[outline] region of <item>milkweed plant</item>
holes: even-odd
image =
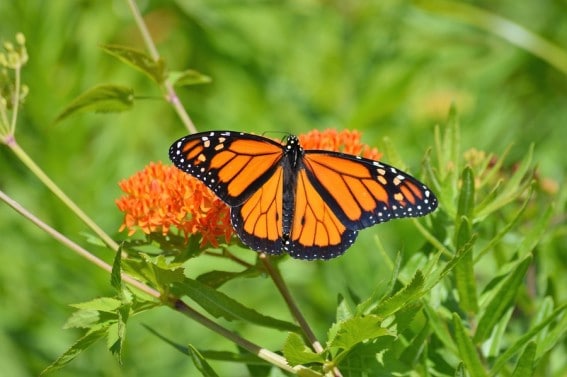
[[[0,55],[2,70],[0,113],[0,136],[2,142],[103,244],[114,252],[114,260],[101,259],[87,246],[76,244],[0,190],[0,198],[17,212],[77,254],[108,272],[115,294],[72,305],[76,310],[64,326],[83,329],[83,336],[42,372],[46,375],[65,366],[98,340],[106,339],[108,348],[120,360],[129,323],[146,311],[166,307],[207,328],[215,336],[224,337],[245,352],[199,349],[189,334],[183,334],[185,345],[163,336],[158,328],[151,328],[147,336],[171,344],[171,352],[183,352],[203,376],[217,376],[213,364],[224,361],[262,368],[264,375],[276,368],[283,375],[320,376],[517,376],[550,375],[550,361],[565,354],[566,302],[558,302],[547,282],[539,256],[553,245],[552,222],[558,215],[552,202],[557,195],[553,182],[539,175],[532,159],[533,148],[511,167],[507,162],[507,149],[494,151],[461,150],[458,117],[453,109],[445,125],[436,127],[428,143],[433,146],[424,157],[420,176],[439,198],[439,210],[424,218],[407,220],[422,243],[407,261],[398,256],[391,264],[389,283],[378,286],[369,297],[349,297],[347,292],[340,292],[334,317],[323,336],[317,337],[293,296],[279,267],[288,257],[271,257],[245,250],[231,228],[229,208],[198,181],[167,163],[148,161],[146,167],[117,183],[123,194],[116,199],[116,218],[121,220],[120,239],[113,239],[75,203],[17,143],[16,126],[29,90],[21,81],[21,72],[28,60],[24,36],[18,33],[14,43],[6,42]],[[150,38],[145,39],[150,54],[123,46],[107,45],[103,50],[153,79],[190,133],[196,130],[175,92],[179,85],[208,82],[210,78],[192,70],[175,74],[167,71]],[[284,320],[245,305],[241,295],[223,293],[223,284],[240,279],[272,279],[274,293],[282,296],[282,310],[288,310],[293,321]],[[99,85],[81,95],[60,112],[58,121],[84,110],[125,111],[135,104],[132,88],[115,85]],[[307,148],[336,150],[378,159],[382,153],[362,143],[360,132],[327,130],[303,134],[301,142]],[[207,271],[192,279],[184,272],[189,261],[206,255],[226,259],[236,266],[230,271]],[[246,337],[229,323],[244,323],[285,335],[278,347],[269,350],[247,333]],[[172,316],[168,321],[180,321],[180,316]]]

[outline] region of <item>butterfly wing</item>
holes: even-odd
[[[172,144],[169,151],[169,157],[178,168],[204,182],[219,198],[232,207],[241,205],[264,185],[276,172],[283,154],[282,145],[266,138],[254,135],[227,131],[214,131],[194,134],[181,138]]]
[[[327,205],[346,228],[352,230],[359,230],[375,224],[397,218],[422,216],[434,211],[437,206],[437,200],[428,187],[410,175],[384,163],[336,152],[318,151],[306,151],[303,161],[307,178]]]
[[[271,254],[281,254],[283,249],[282,237],[283,223],[282,225],[283,213],[282,207],[283,203],[283,169],[280,165],[264,184],[247,199],[242,205],[231,208],[231,220],[234,227],[243,243],[254,250],[265,252]]]
[[[343,222],[337,215],[336,211],[328,201],[322,196],[320,191],[305,169],[300,169],[297,174],[297,181],[295,195],[295,204],[291,231],[284,241],[284,250],[289,253],[292,257],[300,259],[329,259],[341,255],[355,241],[358,232],[352,229],[348,229]]]
[[[216,131],[193,134],[177,140],[171,147],[169,153],[170,158],[177,167],[204,182],[221,199],[231,207],[231,223],[242,241],[252,249],[278,255],[282,252],[282,217],[283,173],[281,162],[283,154],[283,146],[267,138],[249,134],[225,131]]]

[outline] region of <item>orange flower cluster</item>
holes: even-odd
[[[360,156],[374,160],[378,160],[383,156],[376,148],[372,148],[360,142],[361,136],[361,132],[346,130],[338,131],[334,129],[328,129],[323,131],[314,130],[302,135],[299,135],[300,144],[305,150],[316,149],[334,151]]]
[[[201,182],[173,166],[165,166],[160,163],[150,163],[145,169],[120,182],[119,186],[126,195],[116,200],[117,207],[125,214],[124,221],[120,228],[120,232],[127,229],[129,237],[139,229],[147,234],[160,231],[165,236],[173,226],[187,238],[194,233],[202,236],[201,247],[210,244],[216,247],[223,240],[228,243],[233,233],[230,221],[229,208],[219,199]]]

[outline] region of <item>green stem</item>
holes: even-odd
[[[268,255],[261,253],[259,257],[283,298],[291,313],[301,328],[305,336],[311,344],[314,351],[318,353],[323,353],[324,350],[321,344],[318,340],[296,304],[282,277],[277,268],[273,266]],[[335,365],[329,373],[336,377],[341,377],[342,375],[339,369]]]
[[[183,123],[190,133],[195,133],[197,132],[196,128],[187,112],[178,97],[172,84],[167,79],[166,78],[162,84],[166,99],[173,107]],[[137,5],[135,0],[126,0],[136,23],[151,57],[155,61],[159,61],[161,58]]]
[[[173,299],[170,304],[170,306],[179,312],[185,315],[222,336],[232,341],[262,359],[276,366],[281,369],[294,374],[298,374],[300,370],[307,369],[301,366],[291,367],[287,362],[285,358],[279,355],[261,347],[245,339],[223,327],[188,306],[181,299]],[[317,372],[310,371],[312,374]]]
[[[323,348],[296,304],[280,274],[276,267],[273,266],[267,254],[261,253],[259,257],[280,293],[284,299],[292,315],[296,320],[303,331],[308,341],[311,343],[314,350],[319,353],[323,352]]]
[[[14,91],[12,104],[13,108],[12,113],[12,118],[10,124],[10,134],[14,136],[17,121],[18,111],[19,111],[21,82],[20,67],[21,66],[17,66],[14,71],[15,80],[14,87]]]
[[[118,244],[109,236],[87,215],[50,179],[22,148],[18,145],[13,137],[7,144],[21,161],[27,166],[46,187],[50,190],[86,224],[92,231],[98,235],[105,244],[115,251],[119,250]]]
[[[65,236],[54,229],[38,218],[10,197],[0,190],[0,199],[6,203],[16,211],[29,220],[34,224],[58,241],[72,250],[85,259],[111,274],[112,266],[72,241]],[[127,283],[155,298],[159,300],[161,296],[159,292],[128,275],[122,272],[122,279]]]

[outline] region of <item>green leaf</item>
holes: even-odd
[[[99,113],[122,112],[133,108],[134,99],[133,90],[127,87],[115,85],[100,85],[88,90],[76,98],[59,114],[55,120],[56,123],[78,112],[91,111]]]
[[[381,303],[373,312],[375,314],[382,318],[385,318],[399,310],[408,304],[412,303],[423,295],[424,277],[420,270],[417,270],[412,280],[409,284],[392,296]]]
[[[163,290],[167,291],[170,285],[177,282],[182,282],[185,278],[183,262],[173,262],[169,260],[163,255],[152,257],[144,253],[140,253],[147,265],[140,267],[140,271],[143,271],[145,277],[156,286]]]
[[[318,363],[323,364],[325,361],[325,357],[321,354],[316,353],[306,346],[302,338],[298,334],[294,333],[289,333],[283,347],[283,354],[289,364],[293,366],[311,363]]]
[[[534,371],[534,361],[536,353],[536,343],[532,341],[533,342],[529,342],[524,351],[519,358],[518,362],[514,371],[511,377],[528,377],[533,375]]]
[[[77,357],[81,352],[85,350],[91,345],[98,340],[104,337],[107,332],[107,328],[100,328],[95,331],[89,332],[82,337],[76,342],[66,351],[60,356],[51,364],[42,371],[40,375],[42,376],[62,368]]]
[[[465,217],[471,219],[473,218],[474,206],[475,182],[473,170],[467,165],[463,170],[461,178],[461,189],[459,193],[458,205],[457,212],[457,221],[464,216]]]
[[[207,362],[206,360],[200,353],[196,348],[191,345],[188,345],[188,350],[191,357],[196,367],[201,373],[202,376],[207,377],[218,377],[218,375]]]
[[[470,336],[464,327],[458,315],[454,313],[453,316],[453,325],[455,333],[454,337],[458,350],[460,356],[471,377],[483,377],[487,376],[476,349]]]
[[[341,349],[347,352],[356,345],[366,340],[372,339],[383,336],[391,335],[389,331],[385,328],[381,327],[382,323],[382,318],[376,315],[368,315],[362,316],[353,317],[344,321],[336,323],[332,326],[333,330],[329,332],[334,335],[329,336],[328,347]]]
[[[210,271],[198,276],[196,280],[206,285],[216,289],[228,282],[232,280],[237,278],[250,277],[255,277],[260,275],[261,271],[255,266],[254,266],[240,272],[233,272],[216,270]]]
[[[175,87],[189,86],[193,85],[206,84],[212,82],[211,77],[194,70],[187,70],[180,72],[169,72],[169,79]]]
[[[474,338],[475,342],[482,342],[488,338],[494,327],[508,309],[514,300],[519,289],[523,282],[524,277],[531,262],[531,256],[528,256],[518,263],[511,273],[501,282],[492,296],[489,302],[485,305],[484,310],[480,317],[476,332]]]
[[[165,63],[160,59],[157,61],[153,60],[149,55],[142,51],[123,46],[113,45],[103,45],[102,47],[104,51],[133,67],[145,74],[157,83],[161,85],[165,79]]]
[[[123,346],[125,340],[126,334],[126,323],[129,317],[130,311],[131,308],[129,304],[123,304],[117,311],[117,316],[118,320],[113,324],[109,328],[107,339],[107,345],[109,350],[117,357],[120,364],[122,363],[121,357]]]
[[[412,303],[407,305],[403,308],[395,313],[395,319],[393,323],[395,326],[396,333],[400,334],[408,328],[409,328],[415,317],[423,308],[423,303],[419,301],[415,301]],[[392,324],[387,327],[392,328]]]
[[[424,307],[424,311],[428,319],[428,324],[433,330],[436,336],[442,343],[444,347],[453,353],[457,353],[457,348],[447,325],[447,323],[444,319],[448,316],[443,316],[439,311],[426,304]]]
[[[393,269],[391,278],[385,290],[381,285],[376,286],[371,295],[365,300],[360,303],[356,308],[356,314],[361,315],[365,314],[369,314],[378,306],[380,301],[384,298],[386,294],[390,294],[393,292],[396,282],[398,281],[400,270],[402,260],[401,253],[397,253],[397,255],[393,265]]]
[[[117,290],[119,293],[122,289],[121,265],[122,247],[121,245],[117,251],[116,250],[115,256],[112,267],[111,274],[111,286]]]
[[[115,313],[118,308],[122,305],[121,301],[114,298],[106,297],[102,297],[100,298],[94,299],[83,303],[73,304],[71,306],[78,309],[85,310],[94,310],[111,313]]]
[[[64,329],[75,328],[90,328],[94,325],[99,322],[100,318],[99,311],[92,309],[88,309],[84,310],[80,310],[73,312],[66,322],[63,327]]]
[[[260,314],[256,311],[241,304],[235,300],[222,293],[195,280],[187,278],[182,282],[174,283],[174,292],[179,296],[187,295],[197,303],[210,314],[217,318],[222,317],[230,321],[238,319],[251,322],[257,325],[287,331],[291,331],[295,332],[299,331],[298,327],[291,323]]]
[[[473,256],[471,252],[467,252],[455,267],[454,271],[455,283],[462,309],[469,313],[478,313],[478,307],[476,281],[474,273],[474,269]],[[458,222],[455,238],[455,246],[457,249],[461,249],[466,246],[468,242],[470,242],[472,235],[471,225],[467,216],[463,215]]]
[[[546,329],[548,325],[560,317],[565,321],[567,317],[563,314],[567,307],[567,304],[563,304],[555,310],[545,319],[532,328],[513,343],[506,349],[506,351],[497,358],[494,363],[491,372],[491,376],[496,376],[506,364],[506,362],[510,359],[522,349],[530,339]],[[561,334],[557,339],[561,339],[565,333],[566,328],[559,328],[559,334]]]
[[[409,345],[405,347],[405,348],[399,357],[399,360],[404,362],[408,365],[415,365],[419,362],[419,358],[423,355],[423,350],[429,339],[429,337],[432,331],[431,327],[427,325],[422,326],[421,331],[411,340]],[[402,334],[402,331],[398,329],[398,334]]]

